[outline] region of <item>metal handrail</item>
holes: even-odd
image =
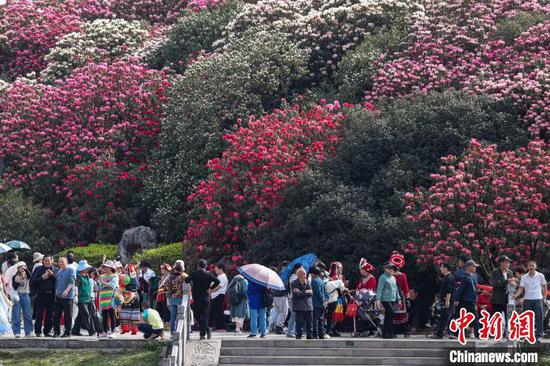
[[[178,306],[177,323],[175,332],[172,332],[172,343],[163,358],[161,359],[160,366],[185,366],[185,346],[189,339],[191,329],[190,318],[190,309],[189,298],[187,297],[184,303]]]

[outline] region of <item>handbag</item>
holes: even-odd
[[[357,303],[353,302],[350,302],[347,307],[346,310],[345,316],[348,318],[354,318],[357,316],[357,312],[358,308]]]
[[[11,300],[14,304],[19,302],[20,300],[19,294],[16,289],[10,288],[8,292],[8,294]]]

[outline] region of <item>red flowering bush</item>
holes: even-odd
[[[460,254],[469,254],[489,272],[494,261],[497,255],[508,254],[520,261],[530,258],[536,258],[542,248],[550,245],[549,211],[550,207],[550,148],[543,141],[531,142],[527,147],[511,151],[498,152],[495,145],[484,147],[473,139],[463,157],[450,155],[444,158],[439,174],[431,175],[435,182],[428,190],[418,188],[415,193],[406,193],[405,198],[409,214],[408,219],[417,227],[418,239],[406,245],[406,252],[414,254],[421,263],[449,261]]]
[[[308,111],[301,110],[298,106],[279,109],[259,119],[251,119],[246,127],[240,127],[233,133],[225,134],[224,139],[230,145],[220,158],[211,159],[208,163],[211,174],[209,180],[201,182],[188,199],[193,204],[190,223],[186,237],[202,255],[217,259],[225,256],[235,263],[243,261],[242,254],[248,250],[244,242],[251,239],[259,228],[270,225],[272,210],[282,199],[281,191],[297,179],[297,173],[303,170],[311,161],[322,161],[327,151],[332,150],[339,138],[341,122],[347,117],[340,109],[339,102],[333,104],[317,106]]]
[[[8,0],[6,4],[0,7],[0,74],[4,73],[13,78],[42,70],[47,65],[43,58],[55,44],[58,37],[78,30],[81,21],[77,10],[72,1],[58,0],[36,0],[32,1],[22,0]]]
[[[426,3],[426,18],[420,18],[412,28],[412,44],[404,51],[385,55],[378,63],[380,67],[373,77],[372,88],[367,93],[367,99],[375,101],[383,97],[402,97],[417,92],[426,93],[451,89],[464,89],[472,93],[488,94],[496,98],[509,100],[523,111],[524,120],[531,126],[533,136],[545,138],[550,128],[550,110],[548,88],[550,76],[547,59],[550,53],[550,20],[539,24],[521,23],[527,13],[535,20],[545,19],[537,14],[549,13],[550,5],[540,0],[489,0],[485,1],[447,0]],[[501,31],[502,22],[513,22],[515,18],[525,28],[518,34],[512,33],[513,42],[509,42],[510,34]]]
[[[91,64],[76,70],[59,86],[49,86],[21,80],[15,81],[1,97],[0,156],[5,165],[4,179],[11,185],[24,188],[26,192],[57,210],[64,205],[65,192],[63,182],[68,174],[73,174],[74,166],[92,164],[107,154],[111,155],[117,164],[121,162],[138,166],[147,163],[151,151],[156,145],[166,88],[169,84],[160,72],[147,70],[140,65],[125,61],[117,61],[111,64]]]

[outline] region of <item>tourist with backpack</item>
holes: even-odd
[[[230,311],[231,321],[235,322],[235,333],[242,333],[245,318],[248,317],[248,301],[247,296],[248,282],[241,274],[236,275],[228,286],[227,291],[227,301],[230,307]]]

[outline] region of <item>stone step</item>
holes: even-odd
[[[251,357],[239,356],[220,356],[219,361],[219,365],[427,365],[441,365],[446,363],[446,357],[319,357],[303,356],[299,357],[277,356],[255,356]]]
[[[248,348],[252,347],[271,348],[342,348],[346,349],[355,348],[368,348],[415,349],[440,349],[461,347],[457,340],[445,340],[401,339],[391,340],[371,338],[372,339],[344,340],[305,340],[283,339],[244,339],[240,340],[226,339],[222,339],[222,348]]]
[[[223,356],[280,356],[282,355],[291,357],[298,356],[311,356],[315,357],[330,356],[336,357],[340,356],[345,357],[445,357],[447,353],[442,349],[420,349],[374,348],[291,348],[245,347],[238,347],[234,348],[222,347],[220,355]]]

